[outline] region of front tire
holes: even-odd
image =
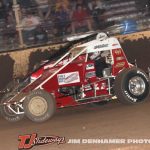
[[[54,99],[53,96],[46,92],[42,90],[37,90],[33,91],[28,95],[24,101],[23,105],[25,113],[28,118],[34,122],[43,122],[47,120],[52,117],[55,112],[56,108],[56,104]]]
[[[138,103],[143,102],[148,99],[149,93],[149,80],[147,75],[141,69],[137,68],[128,68],[130,69],[125,69],[116,77],[114,86],[114,90],[117,97],[122,103],[129,104],[134,104]]]

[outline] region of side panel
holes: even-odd
[[[80,105],[82,101],[82,103],[86,103],[89,102],[84,100],[84,99],[92,97],[91,99],[90,101],[98,101],[101,99],[96,99],[97,96],[108,95],[108,86],[107,81],[96,77],[95,70],[94,62],[93,61],[89,61],[87,62],[72,63],[67,66],[50,80],[45,84],[43,86],[44,89],[49,92],[54,94],[55,100],[56,98],[57,106],[58,108],[70,106]],[[73,87],[77,87],[79,91],[79,95],[76,99],[74,95],[66,95],[60,92],[60,89],[63,88],[71,89]],[[82,99],[81,102],[78,102],[78,99]],[[94,96],[96,98],[94,99],[92,99]],[[80,93],[81,92],[82,90],[82,93]]]
[[[112,75],[116,76],[119,72],[120,71],[125,68],[129,68],[129,64],[125,55],[122,49],[121,48],[119,49],[113,49],[112,52],[113,57],[114,61],[114,64],[112,66]]]
[[[42,88],[43,88],[47,91],[51,93],[53,93],[57,103],[57,107],[64,107],[69,106],[76,105],[76,103],[73,97],[74,96],[66,96],[62,95],[59,91],[60,88],[65,87],[69,87],[76,86],[81,87],[84,81],[84,74],[85,62],[81,61],[83,62],[76,63],[72,63],[67,66],[62,70],[46,83],[44,84]]]

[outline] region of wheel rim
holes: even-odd
[[[5,108],[3,108],[6,115],[11,116],[16,116],[16,114],[10,110],[7,106],[2,106]],[[15,108],[15,107],[14,106],[14,108]]]
[[[30,101],[28,105],[29,110],[32,114],[36,116],[41,116],[45,114],[43,113],[46,113],[48,107],[47,104],[46,100],[42,97],[38,96],[34,97],[33,97]]]
[[[3,105],[3,111],[4,111],[6,115],[12,117],[17,115],[7,107],[9,106]],[[4,102],[6,102],[15,95],[11,95],[2,100],[2,104]],[[10,106],[14,108],[12,109],[16,109],[15,105]]]
[[[144,81],[141,77],[135,76],[136,77],[132,77],[129,81],[129,90],[133,95],[138,96],[142,95],[145,91],[146,86]]]

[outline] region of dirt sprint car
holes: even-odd
[[[12,90],[6,93],[1,102],[1,113],[3,117],[7,120],[12,122],[21,120],[25,115],[31,120],[35,122],[42,122],[47,120],[53,116],[57,108],[61,108],[80,105],[90,103],[98,104],[103,101],[108,101],[116,97],[123,103],[128,104],[134,104],[139,103],[144,101],[148,98],[149,94],[149,78],[145,72],[133,65],[129,63],[121,46],[119,42],[116,38],[112,37],[108,37],[105,33],[98,33],[94,40],[77,45],[73,47],[64,55],[56,61],[50,61],[31,74],[30,76],[21,83],[17,84]]]

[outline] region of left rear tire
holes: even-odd
[[[24,118],[24,114],[16,114],[5,105],[3,105],[3,103],[6,103],[10,98],[14,96],[15,95],[12,95],[9,93],[7,94],[2,98],[1,103],[2,105],[1,106],[0,110],[1,114],[3,117],[5,119],[10,122],[17,122],[23,119]],[[13,109],[16,109],[17,111],[17,106],[12,104]]]

